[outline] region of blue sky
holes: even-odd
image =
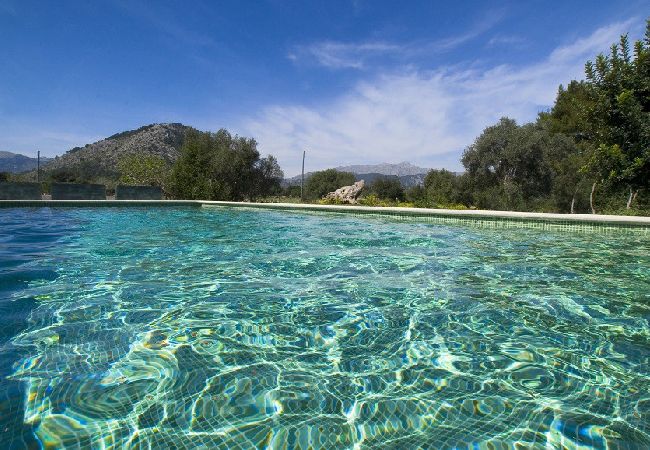
[[[225,129],[258,139],[260,152],[276,154],[287,176],[298,173],[302,148],[307,150],[307,170],[350,164],[409,161],[420,165],[458,170],[460,153],[486,127],[505,114],[523,123],[552,104],[558,84],[582,77],[583,63],[608,47],[622,32],[640,38],[650,7],[650,1],[515,1],[509,2],[357,1],[143,1],[132,0],[58,1],[0,0],[0,150],[52,156],[118,132],[156,122],[181,122],[205,130]]]

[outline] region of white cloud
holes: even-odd
[[[402,49],[399,45],[377,42],[353,43],[346,43],[331,41],[325,41],[302,47],[295,48],[288,56],[289,59],[296,61],[306,58],[312,58],[320,65],[334,69],[349,68],[359,69],[363,68],[366,60],[379,55],[389,53],[394,53]]]
[[[481,71],[469,68],[446,68],[431,72],[417,71],[379,75],[368,81],[359,82],[352,90],[318,107],[295,105],[276,105],[265,108],[258,116],[243,123],[239,128],[244,134],[256,136],[262,151],[276,156],[288,176],[299,172],[300,155],[305,148],[308,152],[306,171],[347,164],[408,161],[425,166],[459,168],[458,160],[462,151],[483,129],[505,115],[524,121],[533,120],[538,112],[552,104],[559,84],[583,77],[584,61],[603,51],[632,25],[630,21],[602,27],[587,37],[556,49],[540,62],[518,67],[503,65]]]
[[[297,46],[286,56],[296,63],[304,61],[311,62],[332,69],[361,69],[366,68],[368,63],[379,57],[385,57],[403,60],[407,60],[437,53],[449,51],[475,38],[484,33],[494,26],[501,20],[503,13],[498,11],[488,13],[485,18],[464,33],[441,39],[429,41],[415,41],[404,43],[394,43],[382,41],[349,42],[327,41],[313,43],[309,45]]]
[[[524,38],[518,36],[506,35],[498,35],[493,37],[487,42],[486,46],[489,47],[505,46],[516,47],[521,47],[525,46],[526,42]]]

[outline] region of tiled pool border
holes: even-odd
[[[293,204],[287,203],[261,203],[189,200],[104,200],[97,201],[84,200],[0,200],[0,208],[15,207],[79,207],[158,206],[223,207],[269,209],[277,210],[343,213],[359,216],[388,216],[406,220],[414,219],[431,223],[462,224],[490,228],[525,228],[564,231],[619,233],[650,234],[650,217],[579,214],[558,214],[478,210],[457,210],[387,207],[372,207],[341,205]]]

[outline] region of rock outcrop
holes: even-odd
[[[325,200],[333,201],[339,203],[345,203],[356,204],[359,196],[364,186],[364,179],[356,182],[350,186],[345,186],[338,189],[333,192],[328,193],[325,197]]]

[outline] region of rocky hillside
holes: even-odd
[[[0,172],[19,173],[37,169],[37,158],[33,158],[20,154],[4,151],[0,151]],[[48,162],[50,158],[41,157],[41,166]]]
[[[174,162],[179,156],[186,132],[190,127],[177,123],[168,123],[164,124],[151,124],[138,129],[119,133],[97,142],[80,147],[73,148],[63,155],[56,157],[44,166],[44,170],[50,171],[60,169],[67,169],[87,165],[91,165],[96,172],[115,172],[120,159],[127,155],[133,154],[152,155],[161,157],[170,162]]]

